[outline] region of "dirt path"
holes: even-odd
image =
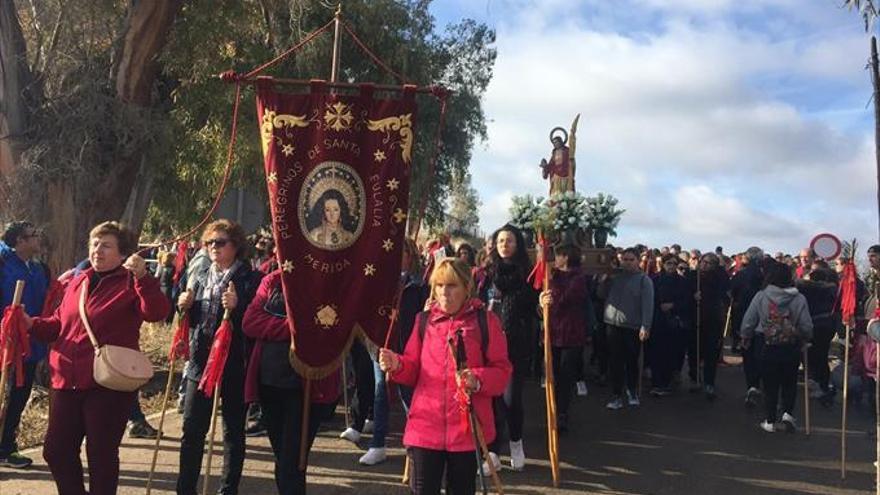
[[[713,403],[685,392],[660,400],[646,397],[641,408],[611,412],[603,409],[608,390],[592,386],[588,397],[573,404],[571,432],[561,438],[562,486],[553,490],[547,463],[543,419],[543,390],[535,383],[527,383],[527,428],[524,445],[530,464],[520,474],[507,470],[502,473],[507,493],[553,495],[589,493],[610,494],[783,494],[868,494],[873,490],[874,439],[865,433],[873,428],[866,408],[850,407],[849,472],[846,482],[840,482],[838,458],[839,444],[840,405],[826,410],[813,401],[813,436],[762,433],[757,427],[759,412],[745,409],[741,401],[742,370],[737,366],[719,370],[719,398]],[[356,464],[361,451],[353,445],[337,438],[341,421],[320,433],[309,466],[309,494],[391,495],[408,493],[399,481],[403,465],[399,434],[390,437],[390,461],[370,469]],[[274,494],[272,455],[266,438],[250,438],[241,493],[249,495]],[[47,469],[38,449],[29,453],[38,460],[29,471],[0,470],[0,495],[39,495],[56,493]],[[123,446],[119,494],[143,494],[153,442],[125,438]],[[168,413],[166,436],[160,452],[154,494],[172,494],[176,476],[181,417]],[[218,447],[214,459],[214,488],[223,455]]]

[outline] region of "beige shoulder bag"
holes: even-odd
[[[101,346],[97,340],[86,315],[85,305],[88,289],[89,281],[85,279],[80,290],[79,301],[79,313],[95,351],[93,366],[93,377],[97,384],[112,390],[128,392],[136,390],[149,381],[153,375],[152,364],[144,353],[137,350],[121,346],[107,345]]]

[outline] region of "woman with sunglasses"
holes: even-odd
[[[498,317],[486,313],[485,343],[480,325],[480,313],[485,311],[481,301],[471,297],[474,285],[469,269],[461,259],[446,259],[440,262],[431,274],[430,281],[432,302],[427,311],[419,314],[403,355],[384,348],[379,351],[379,364],[393,382],[413,387],[413,397],[406,424],[403,441],[413,465],[410,481],[412,492],[417,495],[432,495],[440,493],[445,470],[446,493],[466,495],[475,493],[476,452],[480,447],[473,440],[474,425],[462,414],[463,400],[468,396],[485,441],[490,443],[495,437],[492,398],[502,393],[510,377],[511,365],[507,358],[507,344]],[[463,370],[459,368],[450,353],[462,360]]]
[[[223,219],[207,224],[201,238],[211,262],[209,268],[195,273],[178,300],[178,307],[190,315],[190,360],[185,373],[185,387],[183,423],[177,491],[178,495],[195,495],[212,411],[212,400],[198,389],[216,332],[227,309],[231,311],[232,337],[219,391],[222,398],[224,461],[219,493],[237,494],[242,471],[245,451],[245,431],[246,409],[244,399],[244,386],[246,353],[242,322],[245,310],[253,298],[261,277],[260,272],[254,271],[246,258],[247,242],[242,228],[234,222]]]

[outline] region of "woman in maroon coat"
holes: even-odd
[[[81,291],[87,291],[85,311],[96,338],[101,345],[113,345],[138,349],[140,327],[144,321],[156,322],[163,320],[171,309],[170,303],[160,290],[159,281],[147,273],[145,261],[135,253],[138,240],[132,231],[116,222],[105,222],[92,229],[89,236],[89,260],[92,266],[78,275],[69,283],[60,306],[51,317],[26,319],[35,338],[52,344],[49,359],[51,380],[49,421],[42,454],[48,464],[60,495],[114,495],[117,490],[119,470],[118,450],[128,417],[137,398],[137,392],[114,391],[98,385],[93,378],[94,351],[79,313],[78,303]],[[85,491],[80,451],[85,437],[89,474],[89,492]]]
[[[549,290],[541,294],[541,305],[550,305],[550,338],[553,349],[553,371],[556,382],[557,423],[560,433],[568,430],[568,410],[573,389],[583,367],[583,349],[586,343],[587,335],[588,315],[592,315],[592,308],[588,276],[581,271],[581,250],[575,245],[563,245],[555,249],[555,264]]]

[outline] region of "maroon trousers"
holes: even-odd
[[[136,397],[136,392],[117,392],[99,386],[93,389],[81,390],[55,389],[50,390],[49,422],[44,445],[43,455],[55,480],[59,495],[116,495],[119,473],[119,446]],[[85,437],[89,476],[89,492],[85,490],[80,452],[83,439]]]

